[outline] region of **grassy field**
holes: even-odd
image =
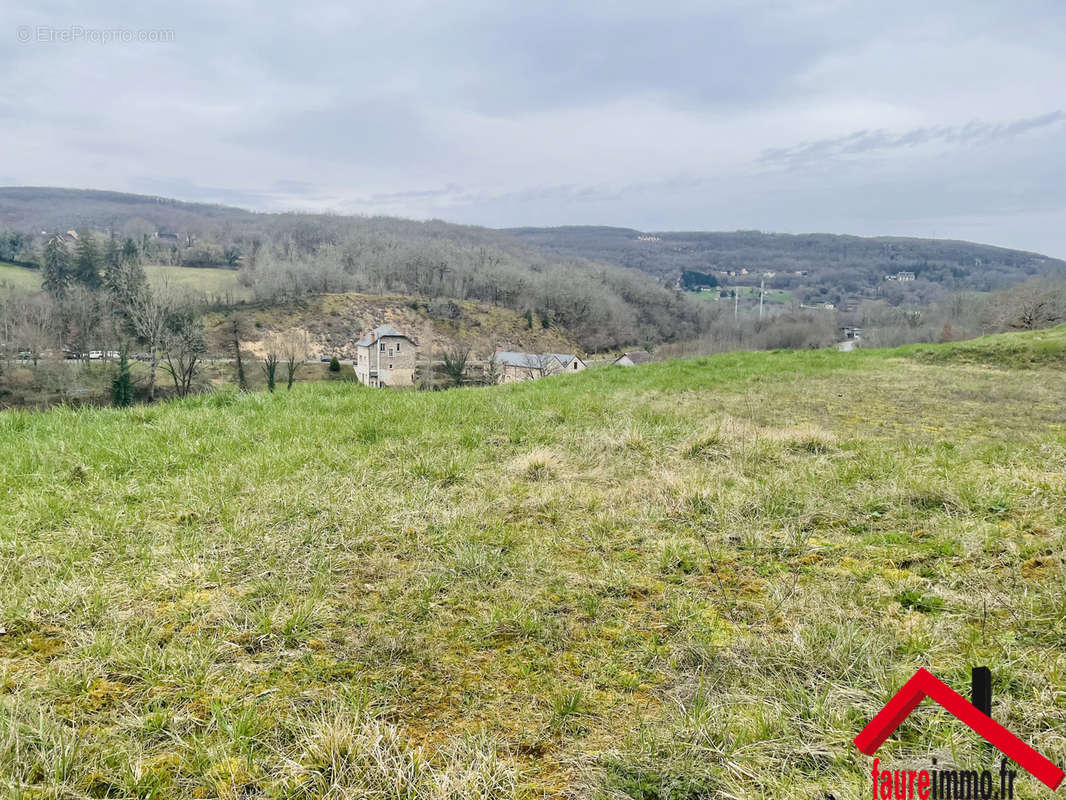
[[[188,289],[204,293],[211,297],[231,298],[233,300],[247,299],[251,297],[250,291],[237,283],[237,272],[233,270],[209,268],[198,268],[174,266],[150,265],[145,267],[146,274],[153,285],[159,285],[165,281],[172,287],[178,289]]]
[[[175,289],[189,289],[205,293],[213,297],[229,297],[236,300],[247,299],[250,295],[248,290],[238,285],[236,272],[231,270],[154,265],[149,265],[144,268],[150,281],[157,286],[165,280]],[[0,261],[0,296],[4,296],[14,291],[27,292],[40,290],[41,277],[38,271]]]
[[[23,292],[36,291],[40,289],[41,278],[38,271],[30,269],[6,262],[0,261],[0,296],[6,296],[14,291]]]
[[[585,373],[524,384],[436,393],[388,393],[345,384],[304,385],[275,395],[222,393],[136,409],[0,413],[0,786],[19,797],[533,798],[868,798],[870,764],[850,740],[917,667],[924,666],[965,694],[974,663],[993,668],[994,717],[1060,765],[1066,758],[1066,602],[1062,559],[1066,513],[1066,327],[1052,332],[897,351],[750,353]],[[992,756],[967,728],[925,702],[878,753],[884,764],[992,765]],[[1023,774],[1018,797],[1048,796]]]
[[[753,300],[758,301],[760,293],[759,286],[724,286],[709,292],[694,291],[689,293],[711,301],[732,302],[733,297],[720,297],[720,291],[736,291],[742,301]],[[765,303],[770,304],[787,304],[793,302],[793,294],[790,290],[774,289],[766,289],[765,294]]]

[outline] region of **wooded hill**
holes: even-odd
[[[9,254],[0,252],[0,259],[32,264],[52,233],[83,230],[135,241],[144,263],[239,269],[239,280],[256,301],[287,302],[313,294],[352,292],[407,295],[424,299],[475,300],[519,312],[532,324],[565,329],[587,352],[688,338],[706,329],[711,313],[707,306],[649,279],[640,271],[543,250],[499,231],[435,221],[420,222],[393,218],[330,215],[253,213],[246,210],[119,193],[60,189],[0,188],[0,231],[20,231],[18,242],[8,239]]]
[[[626,228],[573,226],[552,228],[517,228],[506,231],[523,241],[565,256],[609,261],[641,270],[671,283],[685,270],[712,273],[748,271],[748,275],[718,277],[726,285],[757,285],[764,272],[776,273],[766,281],[768,287],[791,290],[801,301],[838,303],[849,298],[882,298],[892,302],[928,302],[941,298],[945,292],[963,290],[987,291],[1066,270],[1066,262],[1034,253],[961,241],[896,237],[865,237],[816,233],[799,235],[765,233],[758,231],[648,233]],[[913,271],[914,282],[886,281],[884,276]]]
[[[765,284],[794,305],[812,303],[855,307],[863,300],[882,300],[893,306],[931,304],[959,290],[985,291],[1016,284],[1036,276],[1064,273],[1066,262],[1027,252],[957,241],[819,234],[791,235],[753,231],[645,233],[632,229],[604,227],[523,228],[499,230],[441,222],[323,214],[259,213],[237,208],[115,192],[27,187],[0,188],[0,260],[33,265],[51,234],[75,229],[134,241],[144,264],[234,269],[245,297],[265,303],[285,303],[315,294],[348,292],[478,301],[524,314],[529,325],[565,330],[584,350],[593,351],[691,340],[708,331],[721,309],[673,289],[684,270],[715,275],[722,291],[758,284],[764,273],[774,273]],[[913,272],[915,280],[894,282],[885,276]]]

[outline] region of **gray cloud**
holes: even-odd
[[[913,147],[933,143],[952,145],[985,144],[1001,139],[1009,139],[1033,130],[1066,122],[1066,111],[1057,110],[1048,113],[1003,124],[971,122],[961,126],[937,126],[916,128],[897,134],[883,129],[875,131],[858,131],[842,137],[831,138],[784,148],[771,148],[764,151],[759,159],[763,164],[796,166],[811,162],[823,162],[830,159],[861,155],[883,150]]]
[[[1058,0],[958,0],[869,3],[862,0],[594,0],[590,3],[398,0],[389,4],[310,0],[295,5],[271,1],[255,6],[192,0],[179,6],[109,0],[86,6],[73,0],[7,0],[0,40],[0,142],[7,183],[90,186],[273,209],[330,210],[441,218],[476,224],[616,224],[645,229],[725,228],[959,235],[1066,256],[1066,174],[1061,83],[1066,70],[1066,7]],[[164,44],[18,44],[17,25],[84,26],[173,29],[174,41]]]

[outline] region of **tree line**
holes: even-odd
[[[143,359],[148,366],[146,396],[149,402],[155,399],[160,369],[170,377],[176,394],[183,396],[190,393],[198,364],[207,350],[201,315],[202,309],[195,296],[171,290],[168,286],[151,287],[146,279],[140,250],[131,238],[121,241],[111,236],[102,241],[85,229],[72,241],[60,234],[50,237],[40,252],[41,293],[8,297],[0,306],[0,341],[3,345],[3,361],[9,366],[12,359],[36,364],[43,358],[86,360],[93,352],[109,351],[121,342],[123,362],[131,344],[143,349]]]
[[[992,292],[955,292],[934,303],[893,305],[884,301],[864,301],[852,312],[820,311],[784,312],[761,318],[751,311],[734,316],[721,310],[704,334],[691,340],[661,345],[653,350],[659,359],[704,355],[739,350],[796,349],[828,347],[842,340],[844,327],[861,329],[861,347],[893,347],[906,344],[960,341],[992,333],[1042,329],[1066,323],[1066,279],[1038,278],[1008,288]]]
[[[88,243],[81,232],[75,242],[63,236],[38,237],[19,233],[19,263],[39,265],[50,287],[92,282],[91,261],[101,263],[101,278],[133,258],[149,264],[214,267],[237,270],[238,280],[256,302],[288,303],[315,293],[352,292],[407,295],[425,299],[469,299],[517,311],[540,320],[542,324],[566,329],[588,352],[685,339],[697,335],[709,320],[706,305],[640,272],[612,264],[557,257],[493,231],[432,222],[424,223],[393,219],[294,214],[277,214],[201,220],[176,234],[150,233],[142,218],[111,221],[101,242]],[[56,267],[63,257],[54,246],[63,244],[71,250],[67,269]],[[85,247],[98,250],[87,256]]]

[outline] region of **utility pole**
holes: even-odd
[[[734,297],[734,320],[736,321],[738,318],[739,296],[738,292],[735,287],[733,291]]]
[[[763,316],[764,301],[765,291],[765,277],[762,277],[760,285],[760,291],[759,314],[760,320]]]

